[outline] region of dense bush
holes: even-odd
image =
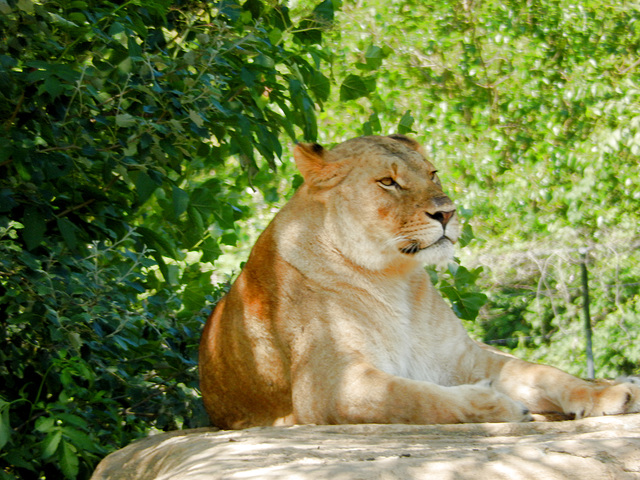
[[[200,328],[220,289],[210,283],[212,267],[224,244],[234,245],[243,234],[236,223],[251,212],[244,204],[251,184],[274,200],[274,181],[281,166],[282,138],[314,140],[316,135],[315,109],[329,96],[329,80],[318,70],[327,57],[319,45],[323,23],[330,21],[334,11],[330,0],[295,22],[284,4],[226,0],[219,2],[135,0],[126,2],[9,0],[0,2],[0,319],[0,478],[87,478],[99,457],[152,430],[197,426],[206,422],[197,395],[196,357]]]

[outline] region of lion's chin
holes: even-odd
[[[417,240],[411,241],[406,245],[400,248],[400,252],[404,254],[410,255],[414,255],[427,250],[432,249],[438,249],[445,246],[453,245],[453,241],[444,235],[436,241],[428,245],[423,246],[421,242]]]
[[[400,250],[403,254],[412,256],[418,261],[426,265],[445,266],[454,258],[454,242],[445,235],[435,242],[425,247],[421,247],[417,242],[404,247]]]

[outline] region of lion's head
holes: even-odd
[[[445,264],[453,256],[453,245],[458,239],[460,228],[453,202],[444,194],[435,167],[423,156],[418,142],[401,135],[360,137],[343,143],[328,151],[317,144],[299,144],[294,151],[296,162],[305,180],[306,192],[326,206],[325,224],[335,248],[353,262],[370,270],[380,270],[400,261],[410,260],[424,264]]]

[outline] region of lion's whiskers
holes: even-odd
[[[411,240],[411,239],[404,235],[401,234],[391,238],[384,242],[384,247],[391,247],[395,249],[400,249],[407,248],[402,246],[403,244],[408,243],[411,245],[415,244],[415,240]]]

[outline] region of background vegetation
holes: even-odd
[[[393,1],[385,2],[369,1],[343,7],[339,19],[341,27],[332,39],[334,48],[351,59],[356,51],[367,60],[368,52],[379,51],[385,57],[376,76],[376,89],[367,98],[347,105],[342,115],[328,109],[320,122],[332,124],[335,117],[341,120],[329,132],[352,126],[346,134],[391,131],[397,121],[424,143],[444,176],[448,190],[466,210],[471,210],[477,239],[459,254],[468,268],[486,267],[477,280],[481,290],[487,293],[490,301],[469,329],[485,341],[507,347],[527,359],[550,363],[578,375],[587,375],[581,317],[580,248],[587,248],[597,374],[604,376],[638,373],[640,240],[639,230],[640,76],[640,13],[637,2],[608,3],[599,1],[472,1],[449,2]]]
[[[585,375],[578,248],[588,248],[597,374],[608,377],[639,372],[640,262],[638,154],[640,150],[640,10],[634,1],[613,5],[599,0],[457,1],[404,0],[345,2],[178,1],[0,0],[0,467],[0,478],[87,478],[103,455],[155,430],[192,427],[207,424],[198,398],[196,362],[199,332],[208,313],[260,230],[299,181],[288,153],[294,140],[320,141],[328,146],[358,134],[406,132],[424,143],[467,222],[461,266],[432,274],[475,336],[526,357]]]

